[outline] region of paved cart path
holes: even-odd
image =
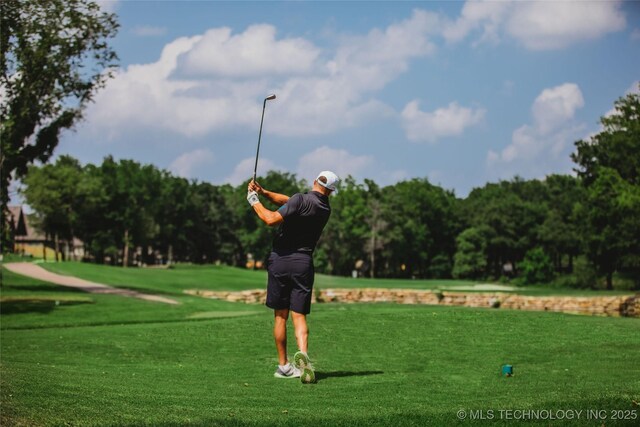
[[[9,270],[15,273],[63,286],[76,288],[91,293],[116,295],[137,298],[149,301],[171,304],[180,304],[175,300],[160,296],[142,293],[126,289],[116,288],[102,284],[91,282],[71,276],[62,275],[50,272],[35,264],[31,263],[7,263],[3,265]]]

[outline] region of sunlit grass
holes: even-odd
[[[318,371],[318,384],[308,385],[273,378],[276,360],[271,334],[272,315],[268,308],[176,295],[181,304],[174,306],[115,296],[87,294],[28,279],[4,271],[2,297],[90,298],[91,303],[55,305],[44,311],[36,308],[1,315],[1,425],[392,425],[474,425],[473,420],[458,421],[458,410],[541,409],[639,409],[633,402],[640,402],[640,323],[637,319],[593,317],[518,311],[381,304],[316,304],[309,318],[311,333],[310,353]],[[514,365],[515,377],[500,377],[500,366],[506,363]],[[573,425],[600,425],[581,420],[572,420]],[[260,279],[262,272],[246,272]],[[157,290],[166,293],[166,283]],[[288,342],[295,343],[291,330]],[[198,269],[184,269],[196,274]]]

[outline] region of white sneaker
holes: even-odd
[[[278,368],[274,374],[274,377],[279,378],[297,378],[301,377],[301,371],[297,368],[289,363],[285,369],[280,368],[279,366]]]
[[[302,383],[314,383],[316,382],[314,369],[307,354],[299,350],[294,356],[294,362],[296,366],[301,372],[300,378]]]

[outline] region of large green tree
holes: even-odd
[[[79,193],[83,188],[77,184],[82,183],[83,173],[82,168],[77,160],[69,156],[62,156],[53,164],[48,164],[41,167],[30,166],[29,172],[24,181],[25,186],[24,195],[27,203],[34,209],[37,225],[48,235],[53,237],[56,245],[56,258],[60,252],[59,239],[63,239],[72,244],[78,222],[79,200]]]
[[[154,237],[154,246],[158,247],[162,252],[167,254],[167,258],[169,262],[180,259],[180,255],[187,252],[192,242],[187,236],[187,231],[193,227],[193,213],[195,202],[198,200],[193,193],[191,185],[187,179],[172,176],[167,172],[161,172],[159,198],[153,202],[156,206],[154,213],[157,230]]]
[[[357,183],[353,177],[347,176],[340,184],[338,194],[331,196],[330,202],[332,210],[331,217],[319,242],[318,256],[319,262],[317,263],[320,270],[339,275],[350,275],[356,267],[357,261],[365,261],[364,245],[371,226],[366,222],[370,218],[368,202],[369,185]],[[367,263],[367,270],[372,267]]]
[[[456,207],[457,202],[454,194],[430,183],[425,179],[412,179],[386,187],[381,191],[387,213],[385,219],[388,225],[388,241],[383,252],[388,274],[392,276],[419,277],[426,278],[430,277],[441,278],[450,276],[455,252],[455,237],[460,230]]]
[[[377,185],[371,180],[365,180],[369,190],[367,191],[368,199],[367,208],[368,214],[365,220],[368,227],[367,237],[365,242],[364,249],[368,256],[370,265],[370,272],[369,276],[372,278],[376,277],[376,272],[379,268],[376,264],[377,255],[385,246],[390,241],[388,233],[389,224],[385,218],[385,214],[384,207],[381,200],[381,191]]]
[[[579,227],[579,222],[576,217],[576,208],[586,197],[584,189],[577,178],[567,175],[549,175],[544,182],[548,192],[548,207],[545,220],[538,230],[538,237],[548,254],[552,256],[556,271],[561,272],[566,271],[573,272],[573,260],[580,252],[582,248],[582,242]],[[563,260],[566,256],[568,265],[564,267]]]
[[[8,188],[13,175],[20,177],[26,174],[29,165],[35,161],[47,162],[58,143],[61,131],[72,127],[82,116],[82,111],[111,76],[117,61],[117,55],[107,43],[109,39],[115,36],[118,26],[115,15],[101,11],[98,3],[88,0],[1,0],[0,5],[0,91],[2,95],[0,99],[0,207],[4,216],[9,199]],[[3,237],[6,223],[2,221]]]
[[[588,195],[581,206],[582,229],[588,257],[600,272],[605,275],[607,288],[612,289],[614,271],[629,271],[635,278],[637,287],[640,283],[640,93],[631,93],[617,100],[613,113],[601,118],[603,130],[588,140],[576,141],[576,150],[571,157],[577,164],[577,173],[582,179]]]
[[[504,265],[511,264],[517,272],[518,264],[523,259],[526,252],[538,244],[538,229],[544,221],[547,210],[546,201],[548,197],[546,187],[538,180],[526,181],[516,177],[514,180],[488,184],[481,188],[474,189],[461,205],[461,211],[466,227],[488,227],[488,231],[482,235],[487,236],[486,248],[487,260],[486,264],[489,275],[496,278],[502,276]]]
[[[245,252],[239,237],[238,219],[234,214],[234,207],[228,203],[232,198],[233,189],[230,185],[216,186],[206,183],[192,182],[188,193],[186,218],[174,225],[179,238],[186,238],[186,246],[177,246],[176,256],[182,254],[182,260],[202,263],[218,261],[237,266],[244,265],[245,261]],[[245,200],[244,206],[249,207]],[[181,222],[184,228],[181,230]]]
[[[160,199],[162,175],[158,169],[151,165],[143,165],[131,160],[121,160],[117,163],[110,157],[106,157],[101,167],[104,183],[108,188],[109,202],[106,214],[112,225],[111,230],[115,235],[115,240],[122,249],[122,266],[127,266],[131,257],[130,250],[139,247],[145,248],[152,242],[158,231],[156,219],[158,210],[163,208],[157,204]]]
[[[83,167],[82,179],[77,183],[76,201],[77,209],[77,221],[74,231],[76,235],[84,244],[85,252],[94,256],[101,262],[105,253],[105,248],[111,248],[116,251],[116,245],[112,238],[110,225],[107,221],[106,217],[109,201],[109,188],[105,185],[101,168],[92,164],[89,164]]]
[[[492,231],[488,226],[481,226],[479,227],[472,227],[465,230],[457,236],[456,240],[457,246],[457,250],[454,257],[454,264],[452,272],[453,277],[458,278],[480,279],[486,276],[487,258],[487,243],[490,239]]]
[[[600,118],[603,130],[589,139],[580,140],[575,143],[576,151],[571,155],[572,159],[577,165],[576,171],[588,188],[597,179],[603,167],[615,170],[622,179],[634,185],[640,185],[640,83],[637,92],[628,94],[614,102],[614,112]]]

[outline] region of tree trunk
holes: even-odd
[[[124,238],[123,259],[123,267],[127,268],[128,262],[128,253],[129,241],[128,243],[129,237],[129,233],[128,229],[127,229],[124,234]]]
[[[172,245],[169,245],[168,252],[168,265],[174,264],[173,263],[173,249]]]
[[[60,247],[59,242],[59,238],[57,233],[56,232],[54,236],[55,254],[55,261],[58,262],[60,261],[59,256]]]
[[[573,273],[573,255],[571,254],[569,254],[569,262],[568,269],[569,273]]]
[[[376,244],[375,237],[375,232],[372,233],[371,250],[370,258],[371,262],[371,267],[370,276],[371,278],[375,278],[375,252]]]
[[[49,234],[45,233],[45,238],[43,244],[43,259],[46,263],[47,258],[46,253],[46,246]]]
[[[71,231],[70,250],[71,256],[75,262],[76,260],[77,262],[77,257],[75,251],[74,240],[75,236],[74,231],[72,226]]]
[[[606,289],[609,290],[613,290],[612,281],[612,272],[608,272],[606,276]]]

